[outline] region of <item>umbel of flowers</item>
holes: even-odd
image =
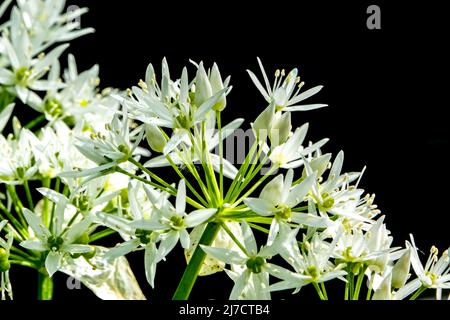
[[[307,139],[308,124],[293,129],[291,119],[298,112],[321,108],[327,105],[308,102],[323,86],[307,88],[296,70],[276,70],[274,77],[267,74],[259,58],[259,76],[248,70],[249,76],[268,104],[250,124],[254,139],[241,164],[236,166],[224,156],[224,140],[242,126],[244,118],[222,124],[222,113],[233,107],[226,104],[231,90],[230,77],[224,78],[217,65],[205,66],[201,61],[183,69],[179,79],[172,74],[165,58],[159,73],[149,64],[141,81],[126,92],[113,89],[99,90],[98,66],[79,72],[73,55],[67,55],[67,69],[61,71],[59,59],[68,49],[68,41],[93,31],[79,28],[79,18],[87,9],[66,12],[64,0],[6,0],[0,6],[0,131],[0,260],[1,299],[14,298],[11,277],[17,265],[31,269],[38,275],[38,299],[52,299],[53,275],[61,271],[79,280],[102,299],[145,299],[126,259],[128,253],[141,251],[148,285],[154,287],[158,266],[178,246],[184,248],[186,267],[173,299],[187,299],[198,277],[224,271],[234,284],[229,299],[270,299],[272,291],[300,292],[304,286],[313,285],[320,299],[329,299],[326,288],[329,281],[338,281],[345,299],[415,299],[427,289],[433,289],[438,300],[450,286],[449,252],[432,248],[428,259],[424,265],[412,235],[403,247],[392,247],[393,239],[372,196],[359,187],[363,172],[343,172],[344,152],[333,155],[322,150],[328,139],[311,142]],[[121,240],[113,247],[100,246],[101,240],[114,234]],[[162,167],[170,168],[179,179],[168,181],[161,173]],[[20,117],[33,109],[36,119],[22,125]]]

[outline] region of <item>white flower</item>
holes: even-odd
[[[144,164],[145,167],[153,168],[158,167],[169,166],[170,163],[167,157],[174,163],[178,165],[184,164],[189,165],[200,162],[201,160],[210,159],[213,168],[216,172],[220,172],[220,158],[214,151],[219,144],[219,134],[215,128],[216,122],[215,113],[210,113],[206,120],[204,134],[196,133],[193,138],[194,144],[189,141],[184,141],[174,148],[169,154],[157,156],[151,159]],[[222,127],[222,139],[224,140],[236,130],[243,123],[244,119],[239,118]],[[234,179],[238,171],[234,165],[230,162],[226,158],[222,159],[224,176]]]
[[[122,116],[122,120],[120,120],[118,115],[115,115],[111,124],[106,125],[106,135],[100,132],[90,134],[89,138],[81,136],[77,137],[76,148],[86,157],[100,166],[83,170],[83,168],[78,172],[64,172],[60,176],[69,177],[85,177],[89,180],[112,172],[112,168],[126,161],[132,157],[138,157],[142,155],[149,156],[150,152],[138,146],[144,135],[143,125],[131,130],[129,124],[129,120],[125,109]]]
[[[265,89],[253,72],[247,70],[253,82],[268,103],[273,103],[277,111],[306,111],[328,106],[325,104],[315,104],[299,105],[298,103],[303,101],[319,92],[323,86],[317,86],[303,92],[299,92],[305,83],[300,81],[300,77],[298,77],[298,70],[295,68],[291,70],[285,78],[285,70],[277,70],[275,74],[275,80],[272,86],[269,81],[263,66],[259,58],[257,58],[260,69],[264,79]]]
[[[24,217],[34,234],[35,238],[23,241],[19,244],[26,249],[47,252],[45,260],[45,268],[50,276],[60,269],[64,257],[68,254],[82,254],[91,253],[94,249],[88,245],[78,243],[79,239],[88,229],[91,224],[91,219],[88,217],[83,219],[79,222],[69,226],[63,229],[64,215],[67,204],[64,199],[59,199],[55,206],[55,216],[52,230],[50,231],[44,224],[41,218],[31,211],[25,208],[23,210]]]
[[[66,42],[87,34],[94,32],[94,28],[80,28],[79,17],[88,11],[87,8],[79,8],[65,12],[65,0],[54,0],[50,1],[40,0],[18,0],[17,3],[23,24],[30,36],[32,45],[36,53],[40,52],[57,42]]]
[[[106,253],[105,258],[112,260],[129,253],[133,251],[144,250],[145,262],[145,270],[148,283],[153,287],[157,264],[160,260],[157,255],[157,243],[160,240],[159,233],[133,227],[132,223],[136,221],[141,221],[145,219],[149,219],[153,216],[155,208],[166,206],[168,202],[168,194],[159,192],[142,183],[131,181],[128,187],[129,217],[104,213],[100,212],[96,214],[97,222],[119,232],[126,241],[117,245]]]
[[[196,80],[199,83],[195,85],[189,83],[187,69],[184,68],[180,79],[175,81],[171,81],[167,61],[163,58],[162,67],[162,78],[160,86],[157,83],[153,66],[150,64],[147,69],[145,80],[140,82],[141,88],[137,87],[133,87],[129,98],[124,101],[130,112],[130,116],[145,123],[173,129],[174,133],[163,149],[163,153],[167,155],[183,141],[188,141],[188,131],[198,124],[205,120],[210,111],[214,108],[222,108],[224,96],[232,89],[228,86],[228,80],[223,83],[224,88],[213,93],[210,81],[206,76],[203,64],[199,64]]]
[[[287,173],[286,178],[281,174],[277,176],[266,185],[261,192],[259,198],[248,198],[244,199],[244,203],[251,209],[258,214],[264,216],[274,216],[268,237],[268,245],[272,244],[280,228],[280,223],[285,223],[294,222],[298,224],[320,228],[328,227],[331,223],[329,219],[306,213],[296,212],[293,209],[304,200],[316,178],[314,174],[308,177],[299,184],[292,186],[293,176],[293,171],[291,168]]]
[[[283,234],[283,239],[281,240],[284,244],[280,253],[285,260],[296,270],[293,272],[283,273],[280,278],[284,280],[270,286],[272,291],[285,290],[295,288],[297,292],[304,286],[310,283],[322,283],[337,278],[343,280],[343,276],[348,273],[342,269],[343,265],[335,266],[330,260],[338,240],[339,236],[335,237],[331,243],[321,240],[316,232],[310,242],[305,241],[301,253],[296,237],[298,230],[289,230],[287,226],[282,226],[282,228],[287,229]]]
[[[241,223],[242,235],[246,252],[230,250],[223,248],[200,245],[207,254],[228,264],[230,264],[235,271],[231,271],[227,270],[227,274],[232,278],[235,283],[229,298],[232,300],[241,299],[256,299],[263,300],[270,299],[269,280],[269,274],[278,277],[282,274],[290,272],[283,268],[267,262],[267,260],[276,254],[279,250],[278,246],[263,246],[258,252],[256,241],[252,231],[244,219]]]
[[[320,149],[329,139],[323,139],[307,147],[303,147],[302,144],[306,136],[308,128],[308,124],[306,124],[301,127],[296,129],[292,135],[288,138],[286,142],[275,147],[272,151],[269,157],[272,162],[276,167],[289,169],[290,168],[297,168],[303,164],[303,157],[308,155]]]
[[[162,259],[172,250],[179,241],[184,249],[188,249],[191,245],[189,235],[186,229],[188,228],[192,228],[205,222],[217,212],[217,209],[213,208],[202,209],[196,210],[188,214],[185,212],[186,206],[186,189],[184,180],[181,180],[179,184],[176,199],[176,206],[174,207],[169,203],[167,205],[157,209],[156,214],[149,220],[134,221],[131,225],[135,227],[146,230],[155,231],[164,231],[161,235],[161,242],[158,251],[159,258]]]
[[[12,246],[13,242],[13,233],[11,229],[7,233],[5,240],[0,237],[0,278],[1,296],[1,300],[5,300],[7,295],[12,301],[13,297],[13,294],[10,280],[9,275],[10,264],[9,259],[10,250]],[[3,230],[8,223],[9,222],[5,220],[0,222],[0,233]]]
[[[39,161],[37,161],[33,153],[33,147],[39,143],[39,141],[33,133],[26,129],[21,129],[18,138],[13,138],[11,134],[6,140],[1,134],[0,137],[0,181],[7,184],[20,184],[27,180],[31,180],[35,179],[39,168]]]
[[[105,124],[110,123],[119,107],[118,101],[110,96],[115,91],[109,88],[100,91],[98,87],[99,83],[99,68],[96,64],[91,68],[85,71],[79,73],[75,58],[71,53],[68,57],[68,67],[63,74],[63,79],[65,86],[62,88],[53,88],[48,91],[43,103],[43,110],[50,121],[60,118],[70,125],[76,125],[83,122],[84,130],[100,131],[104,129]],[[59,81],[59,61],[55,61],[49,74],[49,82],[55,82]]]
[[[411,264],[418,278],[412,281],[410,285],[417,289],[421,286],[428,288],[436,289],[436,297],[439,301],[442,297],[442,289],[450,289],[450,274],[449,251],[448,249],[443,252],[440,258],[438,258],[438,249],[433,246],[430,251],[430,254],[424,267],[419,257],[417,247],[416,247],[413,235],[411,233],[411,243],[407,242],[407,246],[411,251]]]
[[[55,48],[47,54],[39,56],[37,59],[32,57],[32,53],[29,49],[30,45],[28,35],[22,31],[15,37],[10,40],[6,37],[0,38],[0,44],[4,49],[9,60],[10,68],[0,67],[0,84],[7,87],[10,92],[18,96],[23,103],[28,105],[40,112],[42,111],[42,99],[33,91],[46,91],[53,88],[57,88],[64,85],[58,82],[51,82],[41,79],[47,72],[52,63],[59,58],[59,57],[68,46],[68,44],[61,45]]]

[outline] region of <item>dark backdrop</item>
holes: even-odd
[[[329,103],[329,108],[293,115],[294,126],[310,121],[309,139],[316,140],[326,136],[332,139],[323,150],[336,154],[342,148],[345,152],[345,171],[355,171],[368,166],[361,185],[376,196],[376,201],[383,213],[396,245],[403,245],[410,232],[414,233],[417,243],[427,254],[430,246],[435,243],[441,250],[450,246],[448,234],[449,227],[448,166],[446,152],[449,148],[449,132],[446,113],[448,106],[448,51],[444,43],[444,11],[437,4],[417,5],[405,2],[395,7],[391,4],[375,1],[381,8],[381,30],[367,30],[366,23],[368,2],[353,2],[344,3],[297,1],[293,4],[279,1],[265,4],[261,2],[235,4],[191,1],[182,3],[129,0],[125,1],[74,1],[68,3],[90,7],[90,12],[81,18],[82,27],[95,27],[96,33],[74,41],[69,50],[76,55],[80,71],[96,63],[100,65],[101,85],[125,88],[135,84],[142,78],[149,61],[159,70],[161,58],[167,57],[173,74],[178,75],[190,58],[196,61],[203,60],[207,65],[217,62],[223,75],[232,75],[233,88],[224,117],[228,120],[244,116],[247,126],[266,105],[244,70],[248,68],[259,74],[255,56],[261,57],[270,75],[277,69],[298,67],[307,88],[321,84],[326,87],[312,100],[321,103]],[[185,267],[180,255],[170,257],[167,262],[159,264],[155,291],[149,288],[143,275],[143,255],[134,253],[129,260],[148,298],[169,299]],[[199,280],[194,289],[192,298],[227,298],[232,283],[223,273]],[[58,274],[55,298],[60,299],[96,299],[88,290],[66,290],[64,275]],[[21,279],[29,292],[16,291],[17,297],[34,298],[34,291],[28,286],[36,281],[34,275],[29,275]],[[305,300],[311,295],[303,294]]]

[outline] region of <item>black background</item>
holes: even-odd
[[[341,149],[345,151],[344,170],[356,171],[367,165],[362,185],[369,193],[377,193],[376,201],[386,218],[386,222],[394,237],[394,245],[402,245],[412,232],[419,247],[427,254],[433,243],[442,250],[450,246],[448,234],[449,227],[448,164],[446,154],[449,148],[449,132],[446,113],[448,106],[448,50],[445,45],[445,11],[437,4],[392,3],[355,1],[337,3],[320,1],[270,2],[205,2],[191,1],[181,3],[128,0],[124,1],[68,1],[81,7],[88,6],[91,11],[81,18],[82,27],[95,27],[96,33],[73,41],[69,51],[75,54],[80,71],[99,63],[102,87],[114,86],[123,89],[136,84],[144,75],[146,66],[150,61],[159,71],[161,58],[167,57],[173,75],[179,75],[183,66],[189,64],[188,59],[202,60],[208,65],[217,62],[223,75],[231,75],[233,87],[224,116],[228,122],[240,116],[246,118],[245,128],[266,105],[244,70],[251,69],[259,76],[256,56],[261,58],[270,75],[277,69],[298,67],[307,88],[322,84],[326,87],[310,101],[328,103],[330,108],[293,114],[294,127],[310,121],[308,138],[315,141],[325,137],[332,138],[323,150],[335,154]],[[156,290],[151,290],[144,278],[142,254],[132,254],[130,261],[145,293],[151,299],[170,299],[185,266],[182,257],[174,255],[158,266]],[[226,299],[232,284],[224,273],[205,278],[200,278],[193,290],[192,298]],[[64,275],[57,274],[55,298],[59,300],[74,299],[88,300],[96,298],[88,289],[67,291]],[[34,299],[35,274],[20,274],[15,292],[17,298]],[[381,30],[368,30],[366,26],[366,7],[377,3],[381,8]],[[302,294],[302,299],[317,298],[309,294]]]

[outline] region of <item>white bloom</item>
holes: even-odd
[[[308,124],[305,124],[301,127],[296,129],[292,135],[288,138],[286,142],[282,144],[275,147],[272,151],[269,157],[273,164],[278,167],[287,169],[292,168],[297,168],[303,164],[303,157],[304,157],[316,151],[322,147],[329,139],[323,139],[307,147],[302,146],[304,140],[308,129]]]
[[[39,168],[39,164],[32,151],[34,146],[40,142],[33,133],[26,129],[21,129],[17,138],[13,138],[11,134],[6,140],[1,134],[0,137],[0,181],[9,184],[20,184],[27,180],[31,180],[35,179]]]
[[[88,11],[85,7],[65,12],[65,0],[54,0],[50,1],[40,0],[18,0],[17,3],[23,24],[30,36],[32,45],[34,49],[35,53],[39,53],[51,45],[57,42],[65,42],[93,32],[93,28],[88,28],[80,29],[79,17]]]
[[[284,79],[285,71],[284,70],[277,70],[275,74],[275,80],[272,86],[269,81],[263,66],[259,58],[257,59],[264,80],[265,88],[252,71],[247,70],[253,82],[268,103],[273,103],[277,111],[283,110],[284,111],[306,111],[328,106],[325,104],[315,104],[299,105],[299,103],[314,95],[320,91],[323,86],[317,86],[303,92],[300,92],[305,82],[300,82],[300,77],[298,77],[298,70],[295,68],[290,71]]]
[[[51,231],[46,227],[40,217],[26,208],[23,209],[24,216],[27,222],[34,234],[35,239],[25,240],[19,244],[26,249],[47,252],[45,262],[45,266],[48,273],[51,276],[60,269],[62,262],[66,254],[82,254],[91,253],[94,249],[88,245],[78,243],[79,239],[88,229],[91,224],[91,220],[89,217],[84,219],[77,223],[72,225],[67,228],[63,229],[64,213],[67,204],[64,199],[58,199],[56,205],[54,223]]]
[[[32,107],[38,111],[42,112],[42,99],[33,91],[46,91],[53,88],[57,88],[63,86],[60,82],[51,82],[41,79],[47,72],[52,63],[59,58],[59,57],[68,46],[68,44],[60,45],[48,53],[37,58],[33,58],[29,47],[30,45],[28,35],[22,31],[15,37],[10,40],[6,37],[0,38],[0,44],[4,49],[9,60],[10,68],[0,67],[0,84],[6,86],[10,92],[19,97],[22,102]]]
[[[241,223],[242,235],[246,252],[230,250],[222,248],[205,246],[201,245],[201,248],[209,255],[226,263],[231,265],[236,271],[231,271],[227,270],[227,274],[232,278],[235,283],[232,291],[230,295],[230,300],[243,299],[256,299],[263,300],[270,299],[269,280],[269,274],[278,277],[282,274],[290,272],[283,268],[267,262],[274,255],[280,250],[278,246],[264,246],[258,251],[255,238],[251,229],[244,220]]]
[[[306,213],[292,211],[296,206],[304,200],[316,178],[314,174],[308,177],[299,184],[292,186],[293,176],[293,171],[291,168],[284,179],[282,174],[277,176],[266,185],[261,192],[259,198],[248,198],[244,199],[245,204],[256,213],[263,216],[274,216],[268,237],[268,245],[272,244],[280,228],[280,223],[285,223],[294,222],[301,225],[311,226],[319,228],[323,228],[327,227],[332,223],[329,219]]]
[[[295,269],[295,272],[284,273],[280,278],[283,280],[271,286],[271,290],[275,291],[295,288],[297,292],[304,286],[310,283],[322,283],[337,278],[342,280],[342,276],[346,275],[346,271],[342,270],[343,265],[335,266],[330,260],[338,240],[339,236],[335,237],[331,243],[321,240],[318,234],[314,235],[310,242],[304,242],[305,247],[301,253],[296,237],[298,230],[287,230],[283,233],[283,239],[279,240],[284,244],[280,253],[285,260]],[[282,228],[288,229],[288,226],[282,226]]]
[[[418,279],[412,281],[416,287],[421,285],[423,287],[436,289],[436,296],[439,301],[442,297],[442,289],[450,289],[450,274],[449,251],[448,249],[443,252],[440,258],[438,258],[438,249],[433,246],[430,251],[430,254],[424,267],[419,257],[417,248],[412,233],[411,236],[411,243],[407,242],[407,246],[411,251],[411,264],[418,278]]]
[[[175,147],[172,150],[169,154],[157,156],[151,159],[144,164],[145,167],[153,168],[158,167],[168,166],[171,164],[167,158],[168,156],[172,162],[178,165],[184,164],[189,165],[200,162],[201,160],[210,159],[213,168],[216,172],[220,172],[220,158],[214,151],[219,144],[219,134],[215,128],[216,122],[215,113],[210,113],[206,120],[204,134],[196,133],[193,138],[194,144],[189,141],[190,140],[181,142]],[[244,119],[239,118],[222,127],[222,139],[224,140],[236,130],[243,123]],[[224,157],[223,162],[223,175],[229,178],[234,179],[238,171],[234,165]],[[204,148],[206,145],[206,151]]]

